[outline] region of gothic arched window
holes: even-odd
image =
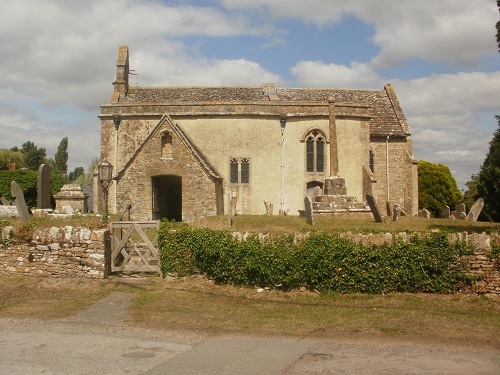
[[[246,158],[230,158],[230,164],[229,179],[231,184],[248,184],[250,181],[250,159]]]
[[[325,137],[319,130],[313,130],[306,135],[306,171],[310,173],[323,173],[325,168]]]

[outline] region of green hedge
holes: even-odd
[[[251,236],[240,242],[228,232],[203,229],[193,229],[186,225],[163,222],[158,235],[162,272],[180,275],[187,275],[199,272],[218,283],[268,287],[280,285],[284,288],[305,287],[322,291],[334,291],[342,293],[357,293],[420,292],[443,293],[455,292],[465,285],[469,285],[473,282],[465,262],[460,260],[460,255],[470,254],[472,250],[461,243],[449,245],[446,233],[434,233],[422,238],[415,236],[407,243],[397,242],[391,246],[377,246],[367,247],[332,234],[312,234],[306,239],[295,245],[292,235],[284,235],[262,241],[256,236]]]
[[[15,180],[23,191],[24,197],[28,207],[36,207],[37,203],[37,186],[38,172],[31,170],[15,170],[11,171],[5,170],[0,170],[0,195],[12,202],[11,187],[11,182]],[[61,188],[66,182],[64,178],[59,174],[51,170],[51,194],[52,196],[59,192]]]

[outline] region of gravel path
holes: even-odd
[[[364,374],[500,374],[500,351],[488,350],[473,350],[464,348],[380,342],[366,342],[362,343],[349,341],[329,342],[305,339],[230,337],[207,337],[177,332],[162,332],[131,328],[125,324],[132,295],[123,293],[115,293],[99,301],[88,309],[69,319],[50,321],[0,319],[0,374],[76,374],[178,374],[264,374],[268,375],[279,374],[293,375],[304,374]]]

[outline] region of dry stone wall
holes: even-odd
[[[109,230],[92,230],[88,228],[75,228],[67,225],[66,227],[55,227],[35,231],[32,240],[28,243],[13,243],[0,245],[0,276],[16,274],[44,277],[79,277],[101,279],[106,276],[106,266],[105,255],[109,240]]]

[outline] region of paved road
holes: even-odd
[[[176,332],[160,332],[127,327],[124,323],[131,296],[126,294],[113,294],[71,319],[43,322],[0,319],[0,374],[47,374],[51,375],[70,374],[162,374],[205,374],[264,374],[269,375],[278,374],[295,375],[302,374],[475,374],[500,374],[500,351],[484,350],[467,350],[463,348],[446,348],[389,343],[328,342],[304,339],[231,337],[203,337]]]

